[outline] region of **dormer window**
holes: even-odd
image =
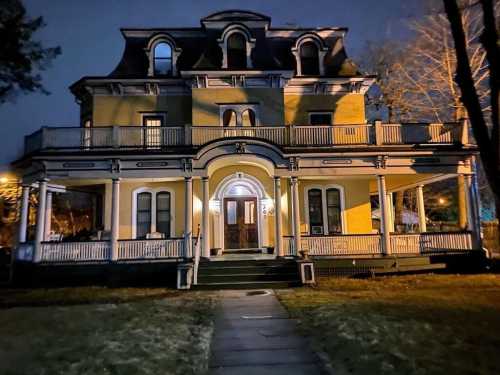
[[[318,47],[312,42],[306,42],[301,45],[300,50],[300,55],[301,71],[302,75],[316,76],[320,74],[319,69]]]
[[[247,62],[246,39],[243,34],[237,32],[228,37],[227,44],[227,63],[229,69],[247,69]]]
[[[177,76],[178,69],[177,68],[177,61],[182,50],[176,46],[175,40],[167,34],[160,34],[151,38],[145,50],[149,60],[148,76],[166,77]]]
[[[325,73],[324,61],[328,48],[317,34],[313,33],[306,33],[297,39],[295,45],[292,49],[292,53],[296,60],[296,72],[297,76],[323,76]]]
[[[231,69],[236,70],[249,69],[253,68],[251,53],[255,45],[255,38],[253,38],[248,28],[243,25],[230,25],[224,30],[221,36],[217,41],[222,51],[223,56],[222,67],[224,69]]]
[[[154,48],[154,75],[156,76],[161,75],[165,76],[172,75],[172,50],[171,46],[167,43],[162,42],[157,44]]]

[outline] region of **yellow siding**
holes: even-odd
[[[343,96],[337,95],[285,95],[285,124],[291,124],[300,125],[309,123],[308,113],[312,111],[325,112],[333,112],[333,124],[363,124],[366,122],[365,115],[365,109],[364,96],[361,94],[348,94]]]
[[[93,122],[94,126],[101,126],[120,125],[124,126],[141,125],[141,112],[153,112],[158,111],[163,112],[167,112],[167,125],[182,126],[191,122],[191,96],[94,96],[93,101]]]
[[[369,179],[363,180],[358,179],[354,180],[333,180],[329,181],[321,180],[299,180],[299,196],[301,209],[300,212],[303,231],[307,230],[306,223],[305,191],[310,187],[325,187],[333,184],[342,186],[344,188],[345,208],[344,212],[346,224],[344,231],[347,234],[366,234],[372,232],[371,211],[369,188]]]
[[[260,124],[270,126],[283,124],[284,120],[283,115],[283,94],[281,89],[257,88],[227,88],[215,89],[212,88],[208,89],[192,89],[192,125],[220,125],[220,119],[219,104],[250,103],[259,105],[259,114]]]

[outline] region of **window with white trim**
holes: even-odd
[[[247,68],[247,49],[246,45],[247,41],[245,36],[242,33],[236,32],[230,35],[227,40],[227,65],[228,69],[233,69],[238,70]]]
[[[172,236],[174,227],[173,220],[173,193],[163,188],[157,189],[141,188],[134,191],[133,218],[133,232],[134,238],[139,239],[147,238],[147,235],[151,233],[162,233],[166,239]]]
[[[343,208],[342,197],[342,192],[341,188],[329,187],[324,188],[322,187],[307,189],[307,208],[309,228],[309,235],[333,235],[343,233],[342,222],[342,212]]]
[[[303,43],[300,47],[300,55],[301,71],[302,75],[307,76],[318,76],[320,73],[318,48],[315,43],[309,41]]]
[[[168,76],[172,75],[172,66],[173,68],[172,59],[172,49],[171,45],[165,42],[161,42],[156,44],[153,51],[154,75],[157,76]]]
[[[136,238],[140,239],[144,239],[148,233],[151,233],[152,215],[152,194],[149,192],[143,192],[138,194],[137,193],[136,228]]]
[[[258,104],[224,104],[219,106],[221,119],[220,120],[222,126],[251,127],[259,125],[258,110]]]

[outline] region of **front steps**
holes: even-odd
[[[198,284],[191,287],[194,289],[200,290],[213,289],[251,289],[274,288],[284,288],[301,285],[300,277],[297,264],[295,260],[280,259],[272,259],[270,260],[238,260],[216,261],[201,261],[199,265],[198,274]]]

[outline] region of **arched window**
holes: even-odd
[[[151,232],[151,227],[152,217],[151,213],[152,205],[152,194],[148,192],[143,192],[138,194],[137,195],[137,201],[136,234],[136,238],[140,239],[145,238],[147,234]]]
[[[167,239],[169,238],[171,233],[171,197],[169,192],[158,192],[156,195],[156,232],[163,233]]]
[[[320,74],[319,67],[319,62],[318,49],[315,43],[311,42],[304,42],[300,47],[300,53],[301,75],[311,75],[316,76]]]
[[[255,112],[251,109],[246,109],[242,114],[242,126],[247,127],[252,127],[256,125],[256,121]]]
[[[319,235],[324,233],[323,214],[322,193],[321,189],[310,189],[308,192],[309,216],[310,234],[313,235]]]
[[[154,65],[154,75],[172,75],[172,49],[169,44],[164,42],[159,42],[154,48],[154,59],[153,57]]]
[[[329,235],[335,234],[342,233],[341,215],[341,211],[340,190],[335,188],[330,188],[326,190],[327,209],[328,231]]]
[[[244,35],[238,32],[231,34],[227,40],[227,65],[229,69],[247,69],[247,58],[246,43],[247,41]]]
[[[231,109],[228,109],[224,111],[223,116],[223,126],[236,126],[237,124],[237,116],[235,111]]]

